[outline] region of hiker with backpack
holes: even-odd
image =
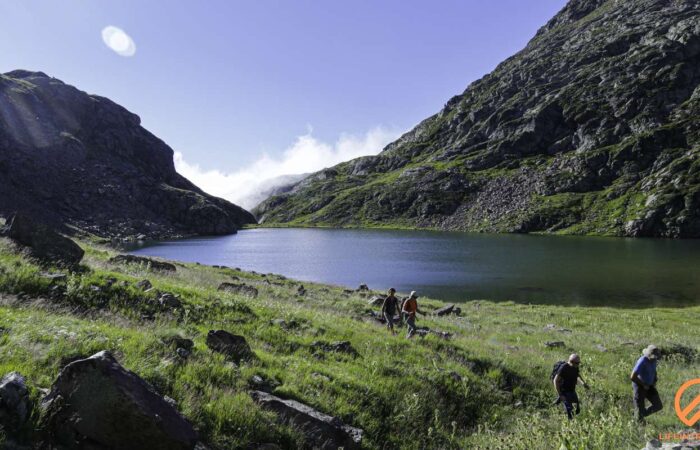
[[[656,412],[660,411],[663,407],[656,385],[658,379],[656,370],[658,361],[661,355],[659,350],[655,345],[650,345],[643,350],[642,356],[638,359],[631,373],[630,378],[633,383],[633,396],[636,409],[637,418],[640,422],[644,422],[644,418]],[[648,408],[644,407],[646,399],[652,404]]]
[[[555,364],[551,376],[558,397],[554,404],[563,403],[567,416],[569,420],[573,419],[574,413],[574,404],[576,405],[575,414],[579,414],[580,410],[580,402],[575,388],[580,380],[584,388],[588,389],[588,384],[581,378],[579,370],[580,362],[580,358],[578,354],[571,354],[567,361],[560,361]]]
[[[394,328],[394,317],[395,313],[399,310],[399,302],[395,295],[396,291],[394,288],[390,288],[387,296],[384,300],[382,304],[381,311],[381,315],[386,321],[387,327],[390,331],[392,335],[396,335],[396,332]]]
[[[416,316],[416,313],[422,312],[418,309],[417,299],[418,297],[415,291],[412,291],[410,294],[408,299],[403,302],[402,309],[401,311],[408,329],[406,338],[411,338],[415,334],[416,328],[415,320]]]

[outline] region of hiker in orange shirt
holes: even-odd
[[[402,313],[404,316],[408,329],[407,338],[411,338],[415,334],[416,328],[415,321],[416,313],[420,312],[418,308],[417,299],[418,297],[415,291],[411,291],[409,298],[403,303],[402,309]]]

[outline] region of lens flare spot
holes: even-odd
[[[132,38],[120,28],[111,25],[106,27],[102,31],[102,39],[107,46],[116,53],[121,56],[130,57],[134,55],[136,51],[136,47]]]

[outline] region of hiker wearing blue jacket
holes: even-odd
[[[643,354],[636,363],[630,377],[633,384],[634,400],[636,408],[637,417],[639,421],[644,421],[644,418],[656,412],[660,411],[663,407],[656,385],[658,379],[657,374],[657,363],[660,356],[659,350],[655,345],[650,345],[643,350]],[[651,404],[648,408],[644,405],[647,399]]]

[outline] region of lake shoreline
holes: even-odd
[[[353,288],[362,283],[373,286],[394,287],[407,291],[418,290],[431,296],[453,302],[482,298],[523,303],[560,304],[567,301],[590,306],[614,303],[645,307],[667,304],[682,306],[693,304],[700,296],[700,287],[693,266],[700,266],[700,242],[665,240],[610,239],[602,237],[470,233],[415,230],[312,228],[285,227],[281,228],[256,227],[243,230],[232,236],[202,237],[171,241],[147,243],[129,248],[133,253],[217,265],[239,267],[260,272],[279,273],[296,279],[331,284]]]

